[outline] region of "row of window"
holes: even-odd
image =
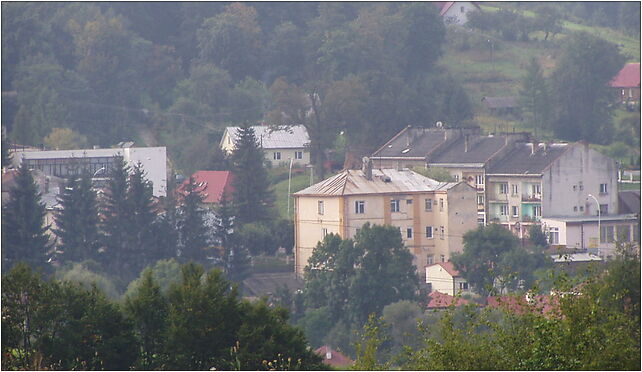
[[[435,255],[431,255],[433,254],[427,256],[427,264],[430,265],[431,265],[435,263],[434,256]],[[440,255],[440,262],[446,262],[446,259],[444,254]]]
[[[355,201],[355,214],[365,214],[365,201]],[[390,206],[391,212],[400,212],[400,205],[401,203],[400,199],[394,199],[390,201]],[[433,200],[429,198],[425,200],[425,211],[432,212]],[[324,201],[318,201],[318,215],[324,215]],[[444,211],[444,202],[443,198],[439,198],[439,207],[440,211]],[[413,203],[413,199],[407,199],[405,204],[409,205]]]
[[[500,194],[508,194],[509,192],[509,183],[505,182],[503,183],[499,183],[498,185]],[[531,194],[529,195],[541,195],[541,185],[539,184],[531,184]],[[519,195],[519,184],[515,184],[511,183],[510,186],[511,195],[515,196]]]
[[[293,158],[298,160],[303,158],[303,152],[301,151],[295,151],[294,154],[296,156]],[[276,160],[281,160],[281,152],[273,152],[273,159]]]
[[[509,215],[509,205],[507,204],[501,204],[500,207],[500,215],[503,216],[507,216]],[[539,205],[534,205],[533,208],[533,214],[536,218],[541,216],[541,206]],[[511,213],[510,215],[513,217],[519,217],[519,207],[517,206],[511,206]]]
[[[433,234],[433,226],[426,226],[425,229],[425,237],[428,238],[432,239],[434,237]],[[443,226],[438,227],[440,228],[434,228],[435,232],[439,232],[439,238],[443,240],[445,237],[445,227]],[[413,228],[409,226],[406,230],[406,238],[410,240],[413,236]]]

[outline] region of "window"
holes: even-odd
[[[432,226],[426,226],[425,230],[426,234],[426,238],[433,238],[433,230]]]
[[[614,241],[614,230],[613,226],[601,226],[600,233],[600,243],[613,243]]]
[[[413,203],[413,199],[407,199],[406,202],[407,205],[409,205]]]
[[[462,290],[468,290],[468,283],[466,282],[460,282],[459,285],[459,289]]]
[[[598,212],[602,215],[607,215],[608,213],[608,204],[600,204],[600,212]]]
[[[295,159],[302,159],[302,151],[295,151]]]
[[[541,210],[541,206],[539,205],[535,205],[533,208],[534,212],[534,216],[536,217],[540,217],[542,213]]]
[[[605,183],[601,184],[600,185],[600,194],[606,194],[608,190],[607,189],[607,184]]]
[[[276,160],[280,160],[281,158],[281,153],[279,152],[274,152],[273,155],[273,159]]]
[[[445,257],[446,256],[442,254],[441,256],[440,254],[440,258],[441,262],[446,262]]]
[[[573,191],[576,191],[577,187],[577,185],[573,185]]]
[[[323,215],[324,213],[324,201],[318,201],[318,213],[319,215]]]
[[[355,201],[355,213],[358,214],[363,214],[365,211],[365,201]]]
[[[511,187],[511,194],[514,195],[518,195],[518,185],[516,184],[512,184]]]
[[[555,227],[550,227],[552,228],[549,228],[548,236],[548,240],[549,244],[554,245],[558,245],[559,243],[559,228]]]
[[[406,231],[407,239],[411,239],[412,237],[413,232],[411,227],[408,227]]]
[[[484,179],[483,175],[476,175],[476,185],[483,185],[484,183]]]
[[[628,242],[631,240],[630,237],[630,225],[619,225],[616,227],[617,239],[618,241],[623,242]]]
[[[478,196],[477,194],[477,205],[483,206],[484,204],[484,196],[483,194],[479,194]]]
[[[532,192],[533,196],[540,195],[541,193],[541,185],[539,184],[536,184],[532,185]]]
[[[512,206],[512,216],[514,217],[518,217],[519,215],[519,207],[517,206]]]
[[[428,255],[427,258],[427,264],[430,265],[434,264],[434,256],[432,255]]]
[[[509,208],[507,204],[504,204],[500,205],[500,215],[505,216],[507,216],[509,212]]]
[[[578,211],[578,207],[576,206],[574,206],[573,209],[574,212],[577,212]]]
[[[327,228],[322,228],[322,236],[324,237],[328,235],[328,231]]]
[[[462,6],[460,8],[460,13],[464,13],[465,12],[465,8],[466,7]]]
[[[441,199],[440,197],[439,202],[440,211],[443,211],[444,209],[444,201],[442,197]]]
[[[581,212],[585,211],[584,210],[584,206],[579,206],[580,213]]]
[[[583,182],[581,181],[579,181],[579,190],[583,190]]]
[[[500,194],[508,194],[508,183],[499,183],[499,190]]]
[[[453,175],[453,178],[455,182],[459,182],[459,178],[460,178],[458,174],[454,174],[456,175]]]
[[[394,199],[390,201],[390,206],[391,212],[399,212],[400,210],[399,201],[398,199]]]
[[[445,235],[445,231],[444,226],[440,226],[440,239],[442,239],[443,240]]]
[[[425,211],[430,212],[432,211],[432,199],[425,199]]]

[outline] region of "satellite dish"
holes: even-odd
[[[440,128],[444,125],[443,124],[441,121],[437,121],[436,123],[436,127],[439,128]]]

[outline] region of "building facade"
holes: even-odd
[[[414,264],[419,268],[418,272],[423,276],[423,268],[429,263],[448,261],[451,254],[462,250],[462,237],[465,232],[476,227],[475,190],[465,183],[442,183],[429,179],[409,170],[383,169],[369,169],[362,170],[347,170],[294,194],[295,200],[295,268],[297,274],[301,275],[317,243],[330,233],[337,234],[345,239],[354,237],[361,226],[365,223],[396,226],[400,230],[404,243],[414,256]]]
[[[309,141],[309,136],[304,126],[294,126],[274,128],[267,126],[253,126],[254,131],[259,144],[264,152],[265,160],[269,162],[274,167],[284,166],[289,165],[291,158],[293,164],[303,166],[310,164]],[[227,127],[221,139],[220,145],[222,150],[229,154],[234,151],[239,127]]]
[[[439,262],[426,266],[426,283],[428,286],[428,292],[437,291],[441,293],[453,296],[470,292],[469,284],[454,267],[453,262]]]

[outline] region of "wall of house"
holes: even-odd
[[[597,215],[597,207],[595,201],[587,195],[591,194],[597,198],[600,204],[607,205],[609,214],[617,214],[617,175],[618,167],[614,160],[594,150],[589,148],[588,144],[578,144],[572,146],[543,172],[542,185],[542,210],[544,216],[572,216]],[[600,184],[607,184],[607,193],[600,193]]]
[[[431,290],[454,296],[455,290],[454,278],[440,265],[432,265],[425,268],[426,277],[426,283],[431,285]]]
[[[295,165],[304,166],[310,163],[310,156],[309,152],[303,148],[289,148],[285,149],[263,149],[265,157],[265,159],[271,163],[273,167],[289,166],[290,158],[293,159],[293,164]],[[300,159],[295,159],[295,152],[301,152],[302,158]],[[280,159],[275,159],[275,153],[280,153]]]
[[[541,201],[541,195],[533,191],[533,186],[539,185],[541,190],[541,176],[516,176],[488,176],[486,188],[486,201],[488,205],[488,210],[487,217],[489,222],[499,222],[508,224],[537,222],[539,218],[534,211],[538,207],[544,214]],[[503,183],[507,184],[507,194],[501,194],[500,189]],[[507,214],[501,215],[501,205],[507,205]],[[517,217],[514,213],[513,207],[517,207]]]
[[[338,196],[330,197],[300,196],[295,198],[295,272],[300,275],[303,275],[303,270],[312,254],[313,250],[319,241],[323,240],[325,233],[334,233],[344,237],[341,227],[344,222],[343,215],[343,198]],[[323,201],[323,214],[319,214],[318,205],[318,201]]]
[[[470,2],[455,2],[448,10],[443,16],[444,22],[447,24],[458,24],[462,25],[467,23],[468,19],[467,14],[468,12],[476,10],[476,7]]]
[[[543,219],[542,222],[544,230],[547,234],[553,228],[559,228],[559,246],[581,250],[586,249],[595,250],[600,249],[600,255],[605,257],[614,255],[616,247],[615,240],[617,240],[619,231],[628,231],[628,234],[618,236],[624,242],[636,240],[635,232],[639,229],[637,223],[634,219],[615,221],[603,221],[599,224],[601,229],[613,229],[613,242],[604,235],[600,234],[597,221],[584,221],[572,222],[555,219]]]
[[[135,164],[141,163],[146,173],[147,179],[153,183],[153,195],[158,197],[162,196],[166,196],[167,190],[167,166],[166,147],[144,147],[139,148],[123,148],[123,154],[124,158],[131,167]]]
[[[439,254],[444,254],[449,261],[452,253],[463,251],[463,236],[466,232],[476,229],[478,225],[477,223],[476,190],[472,187],[465,183],[461,183],[448,190],[448,220],[447,225],[448,229],[446,233],[448,242],[448,246],[446,252],[439,252]]]

